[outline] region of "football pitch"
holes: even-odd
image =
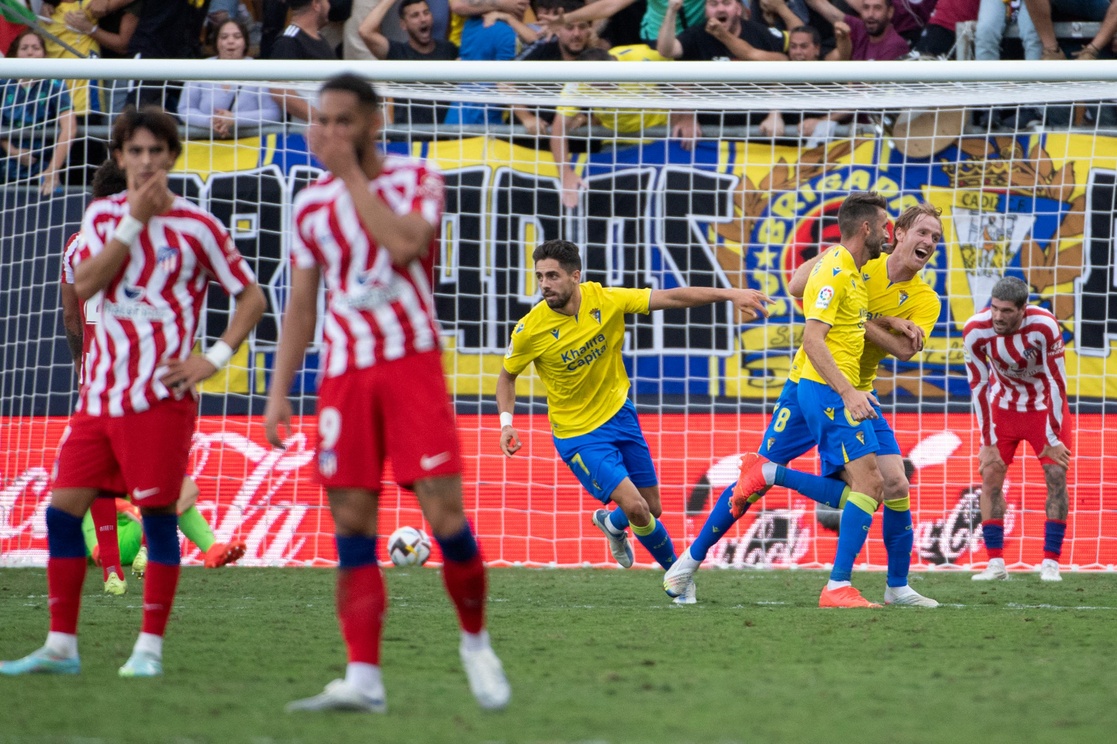
[[[83,669],[79,677],[0,678],[0,742],[456,742],[975,742],[1112,742],[1117,734],[1117,576],[1064,573],[1062,584],[1041,584],[1036,574],[1014,574],[1009,582],[974,584],[967,574],[913,574],[912,586],[945,604],[938,609],[820,610],[815,605],[825,574],[805,571],[701,571],[697,576],[699,605],[674,607],[659,589],[659,571],[491,569],[489,627],[513,688],[512,704],[503,713],[482,713],[469,693],[457,655],[457,626],[436,569],[386,569],[390,605],[381,658],[389,705],[388,714],[285,714],[285,702],[318,693],[327,681],[344,674],[344,651],[334,616],[334,571],[321,569],[185,569],[165,646],[165,677],[155,680],[120,679],[115,670],[127,658],[139,627],[141,582],[129,580],[129,594],[119,599],[101,593],[100,572],[89,570],[79,630]],[[0,658],[17,658],[41,645],[48,626],[44,570],[3,568],[0,572]],[[855,573],[854,584],[878,601],[885,582],[881,573]]]

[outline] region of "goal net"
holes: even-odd
[[[483,65],[312,64],[303,69],[264,62],[143,62],[13,61],[26,82],[89,75],[89,97],[59,190],[44,195],[33,169],[10,168],[0,196],[0,565],[45,563],[45,514],[53,456],[75,400],[76,380],[63,332],[58,290],[63,242],[77,228],[114,111],[138,77],[202,81],[247,98],[254,87],[312,99],[319,80],[344,69],[368,74],[387,98],[382,147],[427,159],[443,171],[448,186],[434,279],[447,371],[465,455],[464,502],[490,564],[541,566],[613,565],[606,545],[589,518],[597,503],[581,489],[552,446],[542,383],[530,370],[519,379],[516,421],[525,447],[511,460],[500,454],[494,391],[505,348],[517,321],[539,300],[530,253],[541,241],[562,236],[583,247],[584,280],[634,287],[757,287],[775,300],[769,320],[741,322],[728,305],[629,317],[624,351],[635,403],[660,476],[664,521],[680,550],[693,539],[722,489],[734,479],[740,453],[755,450],[801,337],[804,313],[786,286],[795,267],[838,239],[837,207],[851,191],[877,190],[887,198],[892,217],[921,200],[941,208],[944,237],[923,275],[942,297],[942,312],[923,353],[907,362],[885,361],[876,389],[908,464],[916,534],[914,567],[966,567],[983,561],[976,461],[979,445],[961,355],[961,326],[987,303],[996,279],[1017,275],[1060,321],[1066,343],[1073,458],[1068,478],[1070,513],[1062,563],[1088,570],[1117,565],[1117,511],[1105,453],[1117,446],[1109,424],[1117,392],[1111,358],[1116,327],[1117,79],[1092,63],[997,66],[947,63],[645,64],[590,63]],[[313,349],[292,393],[300,417],[285,451],[266,445],[261,416],[287,290],[292,198],[320,173],[300,122],[280,123],[262,116],[218,137],[206,119],[183,128],[185,148],[171,178],[173,188],[220,217],[253,267],[270,303],[265,318],[225,371],[204,384],[191,468],[201,490],[200,506],[219,538],[248,541],[247,565],[329,565],[336,561],[329,510],[312,478],[317,354]],[[836,518],[795,493],[775,487],[711,552],[707,564],[738,567],[822,567],[834,555]],[[1046,481],[1034,456],[1022,446],[1006,480],[1006,563],[1023,570],[1042,560]],[[381,500],[380,533],[424,522],[413,495],[396,487],[388,470]],[[60,124],[56,117],[33,129],[2,134],[37,158],[49,157]],[[208,347],[225,326],[230,303],[215,289],[204,314],[203,345]],[[881,569],[886,561],[878,519],[858,566]],[[171,100],[183,93],[181,83],[144,81],[144,95]],[[818,467],[813,453],[798,462],[809,471]],[[186,562],[200,559],[188,544]],[[640,548],[637,563],[653,565]]]

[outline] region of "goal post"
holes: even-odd
[[[919,200],[942,209],[944,239],[924,274],[944,301],[941,316],[921,356],[882,366],[877,391],[909,465],[918,568],[966,567],[983,560],[977,503],[976,435],[961,355],[961,325],[987,302],[993,281],[1006,274],[1019,276],[1060,322],[1066,344],[1074,458],[1068,479],[1071,507],[1063,564],[1093,570],[1117,566],[1117,527],[1106,453],[1117,445],[1110,421],[1117,395],[1112,339],[1117,335],[1117,109],[1117,74],[1108,62],[932,63],[453,63],[106,60],[4,60],[10,80],[89,79],[94,98],[142,79],[173,95],[171,80],[257,87],[311,97],[321,81],[343,70],[367,76],[388,100],[382,145],[387,151],[426,158],[443,172],[448,187],[433,284],[444,335],[444,362],[465,454],[465,503],[491,564],[543,566],[612,565],[607,547],[588,517],[595,504],[555,454],[545,413],[545,391],[534,373],[519,378],[516,422],[525,446],[512,460],[499,453],[494,390],[514,324],[539,300],[530,255],[537,243],[561,236],[582,246],[586,280],[622,286],[732,286],[760,288],[775,299],[770,320],[742,322],[727,305],[630,317],[624,351],[632,392],[660,476],[665,522],[680,550],[693,539],[741,454],[756,448],[803,331],[803,309],[786,291],[792,270],[836,239],[836,207],[852,191],[875,190],[887,197],[892,218]],[[316,352],[292,392],[300,418],[286,451],[266,446],[261,415],[286,295],[292,199],[320,171],[309,153],[303,124],[244,121],[235,138],[219,139],[204,127],[183,127],[184,151],[171,177],[172,187],[220,217],[255,270],[269,302],[266,317],[226,370],[205,384],[191,467],[201,489],[200,504],[220,540],[246,539],[249,565],[328,565],[335,560],[329,511],[312,480]],[[52,461],[77,388],[57,305],[64,238],[78,228],[96,156],[70,164],[63,190],[43,197],[32,175],[0,183],[0,565],[45,563],[45,510]],[[819,568],[832,559],[836,539],[832,518],[798,495],[774,488],[709,556],[711,565]],[[1045,482],[1035,457],[1022,449],[1007,479],[1006,562],[1029,569],[1042,559]],[[423,522],[414,497],[393,485],[389,471],[381,501],[381,534]],[[571,115],[565,164],[555,163],[550,135],[528,132],[513,108],[541,118]],[[91,113],[79,129],[82,152],[103,153],[112,116]],[[204,317],[206,346],[227,322],[229,302],[214,290]],[[858,566],[882,569],[886,557],[877,525]],[[464,124],[422,123],[456,106]],[[49,145],[57,122],[46,122],[37,136]]]

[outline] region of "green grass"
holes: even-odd
[[[165,649],[165,677],[154,681],[119,679],[115,670],[127,657],[139,626],[139,581],[123,599],[100,594],[99,574],[89,572],[81,624],[82,675],[75,678],[0,678],[0,742],[104,741],[321,742],[363,741],[698,742],[1109,742],[1117,739],[1117,577],[1067,574],[1060,585],[1042,585],[1036,575],[1014,575],[1010,582],[976,586],[963,574],[916,574],[912,586],[944,603],[940,609],[820,610],[815,606],[824,575],[816,572],[701,571],[697,606],[672,607],[659,590],[659,574],[648,571],[499,569],[491,571],[490,629],[513,686],[513,702],[504,713],[483,714],[470,697],[457,657],[457,628],[436,570],[387,570],[390,604],[382,658],[389,714],[284,714],[284,702],[317,693],[327,681],[343,674],[344,654],[333,612],[333,572],[325,569],[231,569],[218,572],[185,569]],[[44,571],[26,569],[0,570],[0,658],[16,658],[41,645],[47,623]],[[883,588],[883,574],[855,575],[855,583],[876,599]]]

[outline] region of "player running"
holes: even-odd
[[[624,530],[631,524],[635,537],[665,570],[676,561],[675,547],[664,525],[658,519],[661,513],[660,493],[654,465],[628,393],[630,385],[623,364],[624,315],[729,302],[751,317],[767,314],[768,297],[756,290],[685,287],[664,290],[606,287],[594,282],[581,282],[581,261],[577,245],[565,240],[550,240],[538,246],[533,253],[536,278],[544,298],[515,326],[497,383],[496,395],[501,425],[500,448],[510,458],[522,447],[512,414],[516,397],[515,380],[532,361],[547,390],[548,413],[557,452],[589,494],[606,506],[611,500],[619,508],[595,510],[591,520],[607,538],[613,557],[623,568],[633,565],[633,553]],[[692,582],[679,587],[665,587],[669,597],[683,597],[684,604],[695,601]]]
[[[390,457],[398,484],[413,490],[445,558],[441,574],[462,626],[459,652],[473,695],[484,709],[503,709],[510,699],[510,688],[485,628],[486,574],[478,544],[463,511],[459,441],[443,372],[431,285],[435,250],[443,206],[443,177],[420,160],[384,155],[376,147],[382,122],[379,97],[366,81],[353,75],[339,75],[323,84],[309,134],[311,151],[329,172],[299,193],[295,203],[292,280],[266,411],[267,439],[280,447],[279,425],[289,426],[292,412],[287,393],[315,331],[320,280],[326,284],[325,353],[322,359],[318,406],[317,478],[326,489],[335,526],[338,557],[337,613],[349,655],[344,678],[329,683],[322,694],[288,704],[288,711],[347,710],[386,712],[386,699],[379,666],[381,631],[388,600],[377,558],[377,511],[385,458]]]
[[[186,468],[198,405],[192,387],[223,368],[262,315],[266,301],[245,261],[218,219],[167,189],[167,174],[182,150],[174,118],[152,106],[123,113],[112,128],[111,153],[127,176],[128,191],[90,203],[82,224],[84,245],[74,258],[76,295],[84,302],[102,293],[102,321],[95,327],[78,404],[60,444],[46,518],[49,556],[47,569],[51,625],[45,646],[18,661],[0,662],[0,673],[13,675],[37,672],[74,674],[80,671],[76,631],[86,564],[81,522],[99,492],[123,486],[140,508],[150,559],[144,587],[142,629],[129,660],[118,671],[124,677],[161,676],[163,637],[178,582],[180,557],[175,508]],[[191,354],[200,314],[211,279],[236,298],[236,308],[222,337],[204,356]]]
[[[983,537],[988,557],[987,568],[971,577],[977,581],[1008,579],[1003,557],[1005,501],[1003,491],[1005,476],[1021,441],[1027,441],[1043,467],[1047,487],[1044,556],[1040,569],[1040,580],[1052,582],[1061,581],[1059,563],[1068,512],[1066,477],[1071,457],[1063,339],[1058,321],[1050,311],[1028,304],[1028,284],[1015,277],[1004,277],[993,286],[990,307],[968,319],[964,327],[963,338],[967,373],[982,443],[978,457],[982,484],[980,499]]]
[[[896,245],[891,254],[867,262],[862,270],[869,298],[869,321],[864,328],[865,344],[860,365],[860,389],[871,391],[880,362],[890,354],[906,362],[922,349],[922,339],[931,332],[940,312],[941,300],[920,275],[940,243],[942,230],[937,208],[925,203],[908,208],[895,222]],[[803,494],[835,508],[843,507],[850,488],[842,481],[805,474],[781,467],[815,447],[815,442],[800,409],[797,396],[799,376],[806,360],[806,352],[800,347],[760,444],[761,457],[745,455],[750,469],[759,461],[766,484],[752,493],[742,492],[734,497],[735,484],[724,490],[699,534],[668,573],[664,580],[681,586],[701,564],[709,550],[772,484],[795,488]],[[895,435],[874,401],[877,417],[871,420],[879,441],[878,464],[884,480],[884,537],[889,560],[885,604],[933,607],[939,603],[915,592],[908,584],[913,536],[908,484]],[[825,252],[800,266],[788,284],[789,295],[800,296],[815,265],[823,258]]]

